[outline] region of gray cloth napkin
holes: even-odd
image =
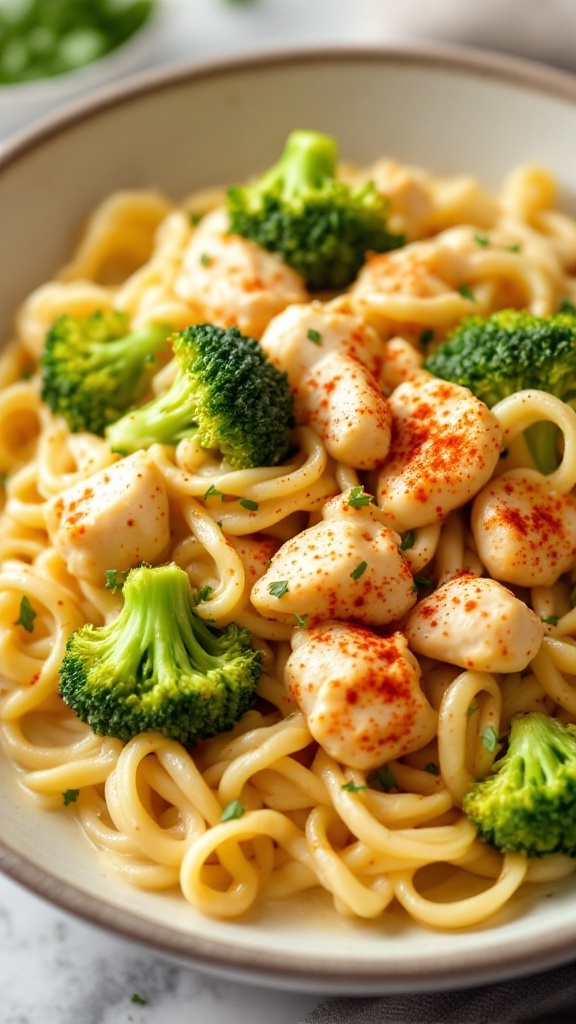
[[[375,998],[331,998],[319,1004],[300,1024],[576,1024],[576,962],[542,974],[462,991],[387,996]]]

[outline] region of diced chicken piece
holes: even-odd
[[[267,571],[253,587],[251,598],[254,605],[262,615],[274,620],[292,622],[304,617],[311,625],[327,619],[353,620],[370,625],[383,625],[397,620],[409,610],[416,600],[412,575],[398,548],[400,539],[397,534],[383,526],[369,507],[355,508],[338,498],[327,503],[323,510],[323,520],[284,543],[272,560]]]
[[[348,466],[363,470],[373,469],[383,463],[389,452],[391,437],[391,414],[389,404],[371,373],[358,361],[338,352],[333,352],[320,361],[302,377],[300,389],[301,397],[307,408],[307,421],[322,438],[329,455]]]
[[[261,345],[271,362],[287,374],[295,399],[296,415],[300,417],[300,422],[306,422],[307,395],[302,396],[300,386],[302,379],[310,369],[331,353],[337,352],[350,357],[363,365],[379,380],[382,363],[382,344],[376,332],[357,317],[316,301],[309,304],[289,307],[273,319],[261,338]]]
[[[339,461],[359,469],[370,469],[380,465],[388,452],[390,440],[390,415],[387,402],[377,382],[382,365],[381,342],[375,332],[356,317],[317,302],[308,305],[288,308],[270,323],[261,340],[262,347],[274,365],[287,373],[294,397],[297,422],[310,424],[321,436],[330,455]]]
[[[510,591],[495,580],[465,574],[458,576],[439,587],[437,591],[420,601],[407,617],[404,628],[410,647],[416,653],[467,669],[496,673],[510,673],[523,671],[538,652],[543,638],[544,627],[539,617]]]
[[[525,469],[515,469],[495,478],[489,482],[475,498],[472,508],[471,524],[478,553],[491,576],[499,580],[524,587],[549,586],[554,584],[560,575],[576,567],[576,498],[573,493],[559,494],[549,488],[545,478],[538,472]]]
[[[442,520],[452,510],[461,506],[474,497],[490,478],[499,459],[502,445],[502,432],[499,424],[492,412],[465,387],[423,374],[401,384],[388,397],[392,413],[392,443],[390,457],[380,471],[377,490],[378,502],[398,532]]]
[[[391,760],[424,747],[436,734],[437,716],[421,690],[419,664],[408,648],[406,638],[399,631],[388,637],[382,637],[362,627],[336,622],[330,622],[311,630],[296,629],[292,642],[293,651],[286,664],[285,675],[289,691],[306,716],[311,735],[332,757],[350,767],[369,771]]]
[[[144,561],[153,563],[167,551],[170,539],[169,505],[162,475],[147,452],[138,452],[121,460],[56,496],[47,503],[45,514],[46,526],[53,545],[63,558],[71,574],[96,585],[104,585],[106,569],[122,571],[134,567]]]
[[[380,382],[386,389],[390,391],[397,387],[400,383],[418,376],[423,372],[422,368],[424,360],[424,355],[408,341],[398,335],[382,343],[382,349],[383,363],[380,378]]]
[[[278,550],[280,543],[277,539],[263,534],[254,534],[246,536],[228,536],[227,540],[237,552],[245,569],[246,578],[250,586],[265,573],[273,556]]]
[[[289,305],[306,301],[308,295],[300,276],[278,257],[243,237],[228,233],[228,218],[225,210],[219,209],[205,216],[193,233],[183,258],[181,269],[174,282],[174,291],[179,298],[199,309],[206,321],[225,327],[237,326],[242,333],[259,338],[272,317]]]

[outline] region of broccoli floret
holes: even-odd
[[[96,311],[82,320],[67,314],[61,315],[48,332],[41,360],[42,382],[42,398],[54,413],[62,415],[73,432],[88,431],[102,436],[106,426],[115,420],[144,395],[155,368],[155,354],[164,346],[171,329],[167,325],[151,324],[131,332],[126,313],[114,310]]]
[[[532,388],[550,393],[572,405],[576,405],[576,319],[568,313],[558,313],[548,316],[536,316],[525,311],[505,309],[486,317],[473,316],[463,319],[444,343],[425,360],[424,367],[438,377],[466,386],[490,408],[504,398],[520,390]],[[538,467],[544,474],[557,468],[559,462],[558,447],[559,430],[552,422],[543,421],[530,426],[524,435]]]
[[[176,377],[166,392],[123,417],[107,429],[106,436],[113,450],[127,454],[155,443],[174,444],[186,437],[194,436],[203,449],[218,449],[230,465],[236,468],[275,465],[287,455],[290,441],[289,430],[293,423],[293,399],[287,376],[270,362],[258,342],[241,334],[236,327],[226,329],[207,324],[199,324],[186,329],[173,337],[173,349],[178,368]]]
[[[343,288],[354,279],[369,252],[384,252],[402,245],[404,240],[401,236],[392,234],[387,229],[388,202],[378,192],[373,181],[354,187],[336,179],[337,147],[332,137],[313,131],[299,130],[290,134],[279,161],[255,182],[229,189],[226,197],[231,232],[244,236],[266,249],[277,254],[303,277],[311,290]]]
[[[566,726],[544,714],[533,712],[512,720],[507,752],[493,765],[493,774],[474,784],[464,800],[463,809],[485,839],[502,850],[523,852],[530,856],[538,856],[558,852],[576,855],[576,727]]]
[[[215,629],[201,619],[195,609],[197,598],[184,571],[173,563],[158,567],[141,566],[130,571],[123,586],[124,604],[117,618],[103,627],[85,625],[70,636],[59,672],[61,697],[95,733],[116,737],[125,742],[143,730],[156,730],[188,746],[198,739],[208,737],[229,729],[254,703],[256,686],[260,672],[260,653],[252,647],[250,633],[233,623],[222,630]]]

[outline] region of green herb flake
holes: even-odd
[[[204,499],[208,499],[211,497],[218,497],[222,499],[224,498],[224,493],[218,490],[214,484],[211,484],[208,488],[204,494]]]
[[[308,624],[309,620],[309,615],[304,615],[302,616],[295,612],[294,618],[296,623],[298,627],[302,628],[306,628]]]
[[[245,812],[244,806],[240,800],[236,799],[232,801],[222,810],[221,821],[224,822],[241,818]]]
[[[419,337],[419,343],[423,348],[427,348],[431,343],[434,339],[434,330],[430,328],[425,328],[421,333]]]
[[[37,615],[32,606],[27,596],[25,595],[21,598],[19,617],[16,621],[15,624],[20,626],[28,632],[33,632],[34,628],[34,621]]]
[[[362,561],[354,568],[350,574],[351,578],[355,580],[359,580],[368,567],[367,561]]]
[[[75,802],[78,798],[80,791],[79,789],[69,789],[62,792],[63,803],[65,807],[70,804]]]
[[[273,597],[280,598],[288,591],[288,582],[289,581],[285,580],[271,582],[268,586],[269,592]]]
[[[403,551],[412,548],[414,544],[415,538],[415,534],[414,530],[410,530],[405,536],[402,540],[401,544],[399,545],[399,549]]]
[[[576,316],[576,304],[571,300],[565,297],[560,303],[558,308],[558,312],[563,313],[569,315]]]
[[[559,620],[559,616],[555,615],[551,615],[542,618],[542,623],[553,626],[557,626]]]
[[[471,302],[477,302],[476,298],[471,290],[468,285],[462,283],[457,290],[461,296]]]
[[[202,219],[203,215],[198,212],[192,212],[192,211],[188,213],[188,221],[191,226],[197,226]]]
[[[413,593],[418,593],[420,588],[428,588],[433,586],[432,581],[428,578],[417,574],[414,578],[414,582],[412,588]]]
[[[467,717],[471,717],[475,712],[479,710],[477,705],[470,705],[470,706],[467,711]]]
[[[202,602],[209,600],[210,597],[213,592],[213,588],[209,585],[205,585],[198,591],[198,600]]]
[[[394,789],[398,789],[398,785],[393,773],[389,767],[387,766],[377,771],[372,777],[371,782],[374,787],[384,792],[388,792]]]
[[[317,330],[310,328],[307,332],[307,339],[313,343],[317,345],[322,345],[322,336]]]
[[[439,766],[433,762],[429,762],[425,767],[425,771],[433,775],[437,776],[440,774],[439,770]]]
[[[240,498],[240,505],[241,505],[248,510],[253,511],[257,511],[259,506],[257,502],[247,498]]]
[[[506,247],[506,251],[510,252],[511,253],[520,253],[521,251],[521,244],[517,243]]]
[[[348,505],[353,508],[360,508],[369,505],[372,501],[372,496],[364,491],[363,485],[358,485],[351,488],[348,499]]]
[[[199,261],[202,266],[208,268],[212,263],[212,259],[209,254],[203,253],[200,257]]]
[[[482,738],[482,743],[486,750],[492,753],[497,749],[499,741],[498,734],[492,725],[488,725],[483,729],[481,734]]]
[[[115,592],[122,589],[130,570],[119,571],[114,569],[105,570],[105,589],[109,590],[114,593]]]
[[[146,1005],[150,1002],[147,998],[143,997],[137,993],[133,993],[131,997],[131,1002],[135,1004]]]
[[[364,784],[362,785],[356,784],[353,782],[347,782],[341,786],[342,790],[349,792],[355,793],[367,790],[368,786]]]
[[[476,244],[482,247],[486,247],[490,245],[490,240],[488,236],[479,234],[474,234],[474,240]]]

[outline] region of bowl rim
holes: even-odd
[[[531,938],[529,950],[521,941],[513,948],[475,951],[472,964],[465,954],[456,962],[452,956],[439,953],[436,960],[418,968],[395,963],[395,977],[381,975],[382,964],[375,961],[364,970],[347,969],[343,958],[328,967],[311,964],[306,954],[289,957],[269,949],[260,952],[258,965],[250,946],[178,932],[90,894],[22,856],[15,845],[0,837],[0,872],[39,897],[87,923],[162,955],[206,972],[260,985],[336,994],[371,995],[459,988],[521,976],[564,964],[574,958],[575,924],[560,926],[537,951]],[[397,62],[474,74],[494,81],[509,82],[576,104],[576,74],[528,60],[463,46],[405,43],[381,45],[339,45],[270,49],[258,53],[168,65],[142,72],[74,101],[19,132],[0,146],[0,173],[49,140],[116,107],[187,82],[246,73],[277,66],[343,62]]]

